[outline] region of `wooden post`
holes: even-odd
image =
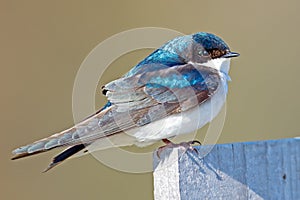
[[[182,148],[166,149],[158,158],[155,151],[154,156],[154,196],[156,200],[167,199],[177,200],[178,199],[188,200],[193,199],[281,199],[300,199],[300,138],[287,139],[264,141],[227,144],[218,144],[214,146],[197,146],[198,153],[188,150],[186,153]]]

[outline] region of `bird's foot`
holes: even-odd
[[[202,145],[200,144],[202,143],[197,140],[193,140],[188,142],[184,142],[177,144],[174,143],[167,139],[162,139],[162,140],[165,144],[165,145],[158,148],[157,153],[157,157],[160,158],[160,155],[165,149],[170,148],[174,148],[178,147],[182,148],[186,151],[187,150],[191,150],[197,153],[198,155],[198,150],[192,145],[197,144]]]

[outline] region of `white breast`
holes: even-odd
[[[222,83],[215,93],[210,99],[199,106],[178,114],[175,114],[160,120],[151,123],[142,127],[133,129],[129,131],[126,131],[126,133],[134,137],[137,141],[136,145],[140,146],[144,146],[155,142],[162,139],[177,136],[177,135],[190,133],[202,127],[213,119],[220,111],[225,102],[226,98],[226,89],[227,85],[226,78],[222,76]]]

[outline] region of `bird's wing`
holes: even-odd
[[[109,101],[107,105],[101,110],[80,123],[69,129],[36,142],[16,149],[13,153],[16,154],[16,158],[23,157],[62,146],[72,146],[82,144],[89,144],[98,139],[116,134],[135,127],[139,127],[173,114],[182,112],[198,105],[204,102],[212,96],[220,85],[220,77],[217,70],[199,65],[195,66],[191,64],[186,64],[138,74],[133,76],[121,78],[109,83],[103,87],[103,92],[107,97]]]
[[[218,71],[214,69],[199,65],[185,64],[169,68],[162,69],[155,71],[136,75],[131,77],[118,79],[108,84],[103,87],[103,92],[111,103],[116,106],[117,110],[130,112],[138,110],[139,111],[158,105],[165,105],[167,110],[167,105],[171,104],[175,106],[179,106],[182,111],[193,107],[202,103],[210,97],[217,89],[220,83],[220,77]],[[198,99],[192,105],[191,100],[195,98]]]

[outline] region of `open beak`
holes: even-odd
[[[224,58],[228,58],[237,57],[241,54],[233,52],[229,52],[222,56]]]

